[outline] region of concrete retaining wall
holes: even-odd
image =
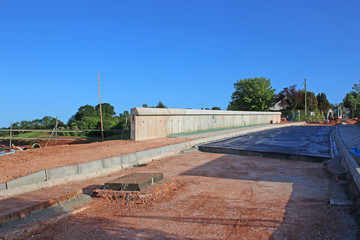
[[[171,135],[215,129],[235,128],[238,127],[263,124],[278,123],[281,121],[281,112],[230,111],[210,110],[180,109],[141,108],[133,108],[131,111],[131,140],[142,140],[167,137]]]

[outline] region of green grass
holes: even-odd
[[[22,133],[18,134],[20,133],[13,134],[13,137],[16,138],[30,138],[45,137],[49,137],[49,134],[44,132],[24,132],[26,133]]]

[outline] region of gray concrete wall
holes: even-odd
[[[215,129],[221,129],[263,124],[279,123],[281,119],[281,112],[266,112],[244,111],[232,111],[210,110],[180,109],[143,108],[133,108],[131,111],[131,140],[142,140],[166,137],[170,135],[201,131]]]

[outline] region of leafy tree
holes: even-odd
[[[102,111],[102,115],[103,119],[107,118],[111,118],[112,117],[116,114],[113,106],[108,103],[102,103],[101,106]],[[95,108],[97,113],[95,114],[98,116],[100,115],[99,110],[100,112],[100,106],[98,103]]]
[[[326,96],[325,93],[319,93],[316,97],[318,104],[318,108],[321,112],[323,114],[327,112],[330,107],[330,105],[329,101],[328,101]]]
[[[355,91],[350,91],[352,92],[347,93],[344,99],[343,100],[343,106],[346,108],[353,109],[357,109],[360,105],[360,98]]]
[[[221,110],[221,108],[219,107],[213,107],[212,110]]]
[[[291,85],[291,86],[284,88],[281,92],[276,95],[276,102],[280,102],[280,106],[284,107],[286,109],[305,109],[305,91],[296,89],[296,85]],[[307,110],[314,111],[316,110],[318,106],[318,102],[315,96],[315,94],[316,93],[307,91]]]
[[[90,105],[86,105],[79,108],[77,113],[68,120],[68,126],[73,129],[99,129],[101,124],[100,117],[99,109],[101,108],[99,104],[94,107]],[[111,104],[107,103],[103,103],[101,104],[103,119],[103,125],[104,129],[108,129],[113,128],[119,123],[119,118],[114,116],[116,114],[114,108]]]
[[[79,129],[98,129],[100,125],[100,119],[97,117],[86,117],[88,116],[84,117],[79,121],[76,121],[76,127]]]
[[[23,121],[14,123],[12,126],[15,129],[53,129],[56,123],[56,118],[50,116],[46,116],[41,119],[37,119],[30,121]],[[58,120],[58,128],[61,127],[66,127],[66,126],[62,121]]]
[[[355,83],[352,88],[358,97],[360,94],[360,81],[359,79],[359,83]]]
[[[97,117],[97,113],[96,108],[90,105],[85,105],[80,107],[75,115],[75,120],[78,121],[79,121],[85,117]]]
[[[276,102],[280,102],[280,106],[283,108],[288,109],[295,109],[298,107],[299,103],[301,100],[301,95],[300,91],[296,89],[296,85],[292,85],[288,87],[285,87],[281,92],[276,95]]]
[[[317,98],[316,100],[315,94],[316,93],[312,92],[307,91],[307,96],[306,100],[307,110],[311,111],[315,111],[317,109],[318,105]],[[301,100],[299,104],[299,109],[305,109],[305,91],[301,91]]]
[[[148,108],[148,104],[144,103],[142,106],[142,107],[147,108]]]
[[[130,118],[131,116],[129,112],[127,111],[125,111],[121,114],[120,115],[119,122],[117,126],[116,127],[116,128],[128,130],[130,129]]]
[[[359,107],[360,99],[360,81],[359,79],[359,83],[355,83],[352,88],[353,90],[346,94],[345,98],[343,100],[344,107],[351,109],[356,109]]]
[[[274,96],[275,91],[272,87],[269,79],[264,78],[260,78],[254,77],[256,78],[248,78],[238,80],[234,85],[235,90],[231,96],[231,100],[228,106],[228,110],[237,110],[260,111],[267,111],[270,107],[274,105],[275,95]]]
[[[103,119],[103,128],[106,129],[112,129],[116,128],[116,127],[119,123],[120,122],[120,118],[118,117],[114,117],[110,118],[107,118]],[[98,128],[100,128],[101,124],[100,122],[97,127]]]
[[[167,108],[160,100],[156,106],[156,108]]]

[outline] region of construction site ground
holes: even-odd
[[[14,202],[12,208],[29,203],[45,199],[58,192],[64,193],[81,190],[90,195],[95,189],[100,188],[109,180],[134,172],[162,172],[165,178],[178,181],[177,187],[169,189],[162,194],[141,203],[129,202],[125,204],[114,199],[93,198],[93,201],[83,206],[82,210],[75,213],[54,224],[43,222],[42,229],[23,236],[24,239],[358,239],[358,223],[353,215],[351,206],[335,206],[329,204],[332,186],[337,183],[345,192],[345,182],[336,182],[323,163],[285,160],[269,158],[207,153],[196,151],[154,161],[144,166],[125,170],[106,176],[79,182],[73,182],[12,197]],[[78,152],[74,149],[74,162],[77,155],[87,154],[83,161],[89,161],[90,156],[96,159],[113,156],[104,151],[102,156],[93,156],[98,146],[89,147]],[[146,146],[150,148],[185,141],[189,139],[172,138],[155,141],[151,140]],[[32,151],[43,150],[38,158],[48,162],[52,155],[63,154],[61,150],[50,152],[43,148]],[[137,151],[144,150],[143,142],[131,143]],[[16,156],[23,153],[17,153],[6,157]],[[52,148],[62,149],[63,145]],[[34,161],[33,165],[42,163]]]
[[[145,167],[131,169],[105,177],[57,187],[72,190],[82,188],[89,193],[109,180],[119,176],[134,172],[164,172],[164,177],[179,181],[179,188],[146,202],[138,204],[125,204],[110,199],[94,198],[85,210],[46,227],[47,229],[24,238],[39,239],[356,239],[357,223],[351,215],[349,206],[329,206],[330,184],[334,180],[321,163],[316,163],[241,156],[193,152],[156,161]]]
[[[83,144],[62,144],[23,151],[13,154],[0,157],[0,182],[4,182],[42,170],[46,169],[92,161],[104,158],[107,158],[129,153],[150,149],[173,144],[189,141],[188,139],[180,138],[162,138],[160,139],[156,139],[140,141],[113,140],[109,141]]]
[[[68,141],[59,140],[54,146],[55,141],[51,139],[49,146],[45,147],[47,141],[40,141],[39,144],[43,147],[19,152],[13,154],[4,156],[0,156],[0,183],[4,182],[42,170],[92,161],[145,150],[189,141],[191,140],[205,138],[229,132],[239,131],[250,128],[257,128],[257,126],[251,126],[251,127],[228,129],[181,135],[174,137],[138,141],[122,140],[112,140],[101,142],[97,142],[89,143],[84,140]],[[23,143],[20,146],[30,146]]]

